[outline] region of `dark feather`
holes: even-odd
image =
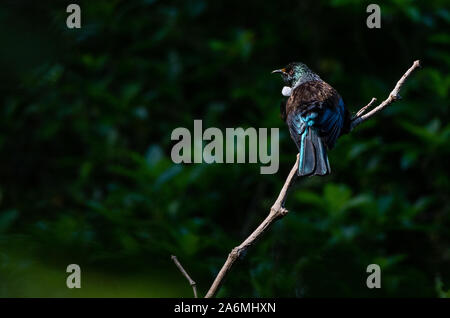
[[[344,106],[341,98],[335,89],[325,82],[321,81],[310,81],[302,84],[294,90],[291,96],[286,103],[286,113],[288,117],[291,112],[300,112],[301,116],[305,116],[309,113],[314,112],[318,112],[318,118],[314,126],[318,129],[323,141],[328,149],[332,148],[337,138],[343,133],[347,131],[345,125],[349,125],[349,121],[350,115]]]
[[[314,142],[317,134],[309,128],[304,139],[304,146],[303,154],[300,154],[301,158],[299,170],[299,175],[303,175],[305,176],[313,174],[315,170],[316,164],[316,158],[318,154],[316,154],[316,150],[314,146]]]
[[[302,84],[295,89],[287,101],[285,109],[286,119],[291,136],[298,148],[300,153],[300,164],[298,174],[302,176],[311,175],[324,175],[331,172],[326,150],[333,147],[338,137],[348,130],[344,125],[349,125],[350,119],[350,114],[346,109],[339,94],[328,84],[322,81],[310,81]]]

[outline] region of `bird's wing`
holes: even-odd
[[[341,98],[337,92],[328,83],[321,81],[309,81],[298,86],[293,92],[286,105],[286,110],[288,117],[292,123],[301,121],[300,116],[304,117],[311,113],[318,113],[317,118],[313,127],[317,128],[323,141],[328,149],[332,148],[336,140],[339,136],[344,123],[345,108]],[[291,123],[290,128],[292,131],[291,126],[296,127]],[[295,139],[291,130],[291,136]]]
[[[346,112],[342,98],[335,109],[325,108],[320,119],[318,120],[317,125],[320,131],[321,137],[328,149],[331,149],[334,145],[337,139],[341,134],[344,123],[345,112]]]
[[[303,132],[304,132],[306,128],[306,124],[305,123],[301,118],[300,111],[296,110],[295,110],[287,114],[287,119],[286,121],[288,125],[289,130],[291,137],[297,146],[298,149],[302,148],[301,147],[301,136]]]

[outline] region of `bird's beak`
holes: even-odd
[[[280,73],[284,74],[286,70],[284,67],[283,69],[281,69],[275,70],[271,72],[272,74],[276,73]]]

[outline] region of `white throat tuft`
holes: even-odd
[[[292,90],[290,87],[286,86],[284,86],[282,90],[282,95],[287,97],[291,96]]]
[[[294,89],[295,89],[302,84],[309,81],[317,80],[321,80],[319,76],[317,74],[313,74],[312,76],[300,78],[294,85],[292,88],[287,86],[284,86],[282,90],[282,95],[287,97],[291,96],[292,93]]]

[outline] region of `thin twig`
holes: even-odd
[[[372,100],[368,103],[370,104],[368,104],[362,108],[357,112],[356,116],[360,116],[368,110],[368,108],[370,108],[377,100],[376,98],[372,98]]]
[[[358,125],[370,118],[379,112],[392,103],[402,98],[399,94],[399,92],[406,80],[411,75],[413,71],[420,67],[420,61],[416,60],[410,68],[406,72],[397,83],[396,85],[389,95],[390,96],[379,105],[366,114],[362,114],[367,106],[363,107],[352,120],[351,127],[351,131]]]
[[[171,258],[175,264],[181,272],[186,278],[189,282],[190,285],[192,286],[195,299],[196,298],[198,298],[197,294],[196,283],[191,278],[183,267],[178,260],[176,256],[172,255]]]
[[[297,154],[297,160],[290,172],[280,193],[277,199],[271,208],[269,214],[253,233],[248,237],[238,246],[233,248],[206,295],[205,298],[209,298],[214,297],[221,285],[224,279],[239,256],[247,250],[269,227],[272,223],[286,215],[288,211],[284,206],[288,191],[296,179],[299,161],[299,157]],[[399,92],[402,86],[411,73],[420,66],[420,61],[416,60],[413,64],[401,78],[397,83],[394,89],[390,94],[388,98],[375,108],[365,114],[366,110],[374,104],[376,100],[374,97],[369,103],[369,104],[360,109],[352,120],[351,125],[351,130],[363,122],[370,118],[390,104],[399,99],[400,99]]]
[[[287,196],[288,191],[293,184],[297,176],[297,173],[299,161],[299,157],[297,154],[297,159],[295,165],[291,170],[279,195],[276,201],[271,208],[269,214],[262,223],[258,226],[256,230],[252,233],[238,246],[234,248],[229,255],[225,263],[216,277],[212,285],[204,298],[210,298],[215,295],[222,282],[234,263],[239,257],[243,253],[265,232],[273,222],[285,216],[289,211],[283,207]]]

